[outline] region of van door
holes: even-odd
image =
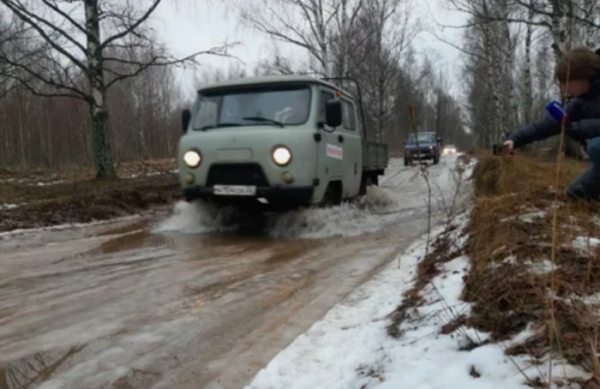
[[[353,197],[359,194],[362,176],[362,171],[363,161],[361,137],[356,118],[356,108],[354,102],[342,97],[343,122],[340,136],[342,136],[345,153],[344,158],[344,166],[343,185],[344,197]]]
[[[319,115],[318,120],[319,124],[322,128],[320,131],[322,139],[319,145],[319,160],[324,162],[319,163],[319,168],[323,170],[318,172],[318,176],[324,179],[323,185],[326,186],[328,182],[335,181],[343,181],[344,173],[344,160],[345,156],[344,143],[344,138],[340,128],[333,129],[325,124],[325,106],[326,102],[335,98],[334,92],[326,88],[321,88],[319,99]]]

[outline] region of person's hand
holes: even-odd
[[[512,153],[514,150],[514,141],[510,140],[508,140],[503,143],[503,147],[508,153]]]
[[[582,133],[581,127],[579,122],[573,122],[575,123],[570,123],[566,126],[565,130],[565,134],[575,141],[580,141],[585,140],[585,138]]]

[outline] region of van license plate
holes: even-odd
[[[256,186],[245,186],[215,185],[214,188],[214,195],[237,196],[252,196],[256,195]]]

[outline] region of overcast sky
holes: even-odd
[[[168,0],[162,2],[154,17],[154,23],[160,35],[174,54],[182,56],[221,45],[226,42],[241,42],[231,52],[251,69],[259,62],[267,57],[271,51],[272,43],[265,35],[241,26],[237,14],[223,6],[220,0],[187,0],[180,1]],[[425,24],[427,29],[432,30],[445,39],[460,44],[462,30],[449,28],[442,30],[439,24],[450,25],[460,25],[464,23],[465,16],[449,10],[444,0],[414,0],[416,13]],[[424,31],[414,43],[414,47],[420,52],[428,53],[435,60],[439,70],[448,75],[455,91],[459,90],[461,55],[455,48],[438,40],[434,35]],[[210,57],[204,57],[200,59],[209,66],[228,66],[229,59]],[[293,54],[295,58],[305,54],[301,49],[287,46],[282,48],[283,52]],[[184,85],[191,84],[189,73],[184,73],[179,79]],[[193,86],[189,85],[189,91],[193,91]]]

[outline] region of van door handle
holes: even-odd
[[[344,141],[344,137],[341,135],[339,135],[338,139],[340,143],[343,143]]]

